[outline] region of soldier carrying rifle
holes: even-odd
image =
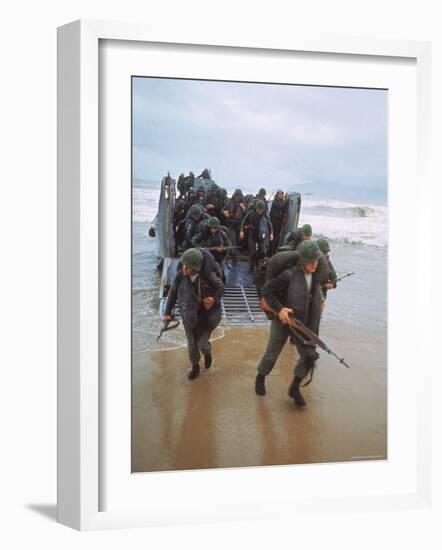
[[[270,311],[275,314],[271,326],[267,347],[257,368],[258,372],[255,383],[255,390],[258,395],[265,395],[265,378],[272,370],[285,344],[292,333],[290,329],[291,315],[309,328],[314,334],[318,334],[321,315],[322,294],[320,284],[315,274],[321,254],[318,246],[314,241],[305,240],[298,247],[299,261],[294,267],[285,270],[276,277],[267,281],[262,289],[262,295]],[[300,391],[300,386],[303,379],[314,367],[319,356],[311,342],[300,336],[294,338],[299,358],[294,370],[294,377],[289,390],[289,396],[294,399],[295,404],[302,408],[306,403]]]

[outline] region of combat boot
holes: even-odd
[[[300,391],[299,387],[302,380],[301,378],[295,376],[289,388],[288,394],[290,397],[294,399],[295,404],[300,407],[302,407],[306,405],[306,403]]]
[[[191,370],[189,371],[187,376],[189,380],[192,380],[198,377],[200,373],[200,369],[199,364],[195,364],[197,365],[193,365]]]
[[[205,368],[208,369],[211,367],[212,363],[212,356],[210,352],[209,352],[205,354],[204,355],[204,360]]]
[[[258,373],[256,377],[255,384],[255,390],[256,394],[262,396],[266,395],[265,382],[265,376],[259,373]]]

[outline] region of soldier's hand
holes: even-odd
[[[163,315],[162,320],[164,321],[168,321],[172,320],[172,316],[170,315]]]
[[[273,234],[272,232],[269,237],[269,240],[272,241],[273,241],[273,237],[274,239]]]
[[[220,246],[221,247],[218,247],[215,249],[216,251],[221,253],[222,252],[224,251],[224,247]]]
[[[280,320],[282,324],[286,325],[289,324],[290,320],[291,320],[289,315],[293,313],[293,309],[289,308],[282,308],[279,313],[278,315]]]
[[[329,290],[333,288],[334,288],[334,283],[330,282],[332,281],[327,281],[329,282],[325,283],[324,287]]]
[[[239,205],[242,210],[246,209],[245,208],[245,204],[241,202]]]
[[[244,231],[241,231],[240,234],[240,240],[243,240],[244,238]]]
[[[214,305],[215,301],[216,300],[212,297],[206,297],[203,301],[204,307],[205,309],[209,309]]]

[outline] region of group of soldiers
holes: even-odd
[[[195,177],[191,171],[188,176],[180,175],[177,186],[180,194],[176,199],[173,220],[178,253],[193,248],[202,248],[210,250],[218,263],[222,264],[228,255],[234,262],[242,250],[248,254],[251,274],[258,266],[259,260],[272,255],[277,249],[280,233],[287,220],[288,202],[288,195],[281,190],[277,190],[269,212],[268,202],[265,189],[261,188],[256,195],[245,194],[237,188],[230,198],[227,191],[212,181],[207,191],[203,184],[194,189]],[[210,179],[210,173],[206,168],[198,178]]]
[[[306,404],[300,390],[301,383],[308,374],[312,375],[315,363],[319,356],[314,346],[291,329],[293,323],[300,322],[317,336],[321,316],[328,290],[336,287],[336,273],[330,259],[330,245],[325,239],[311,240],[312,228],[307,224],[287,234],[280,250],[275,252],[266,266],[265,282],[260,291],[261,299],[265,301],[271,322],[268,342],[257,368],[255,391],[258,396],[266,395],[265,380],[272,370],[287,341],[295,345],[299,356],[288,394],[300,408]],[[198,217],[194,209],[189,215],[194,222],[185,223],[185,250],[181,256],[177,273],[168,295],[163,317],[165,323],[171,322],[174,308],[178,301],[187,341],[191,369],[188,374],[190,381],[200,376],[200,360],[202,354],[206,370],[212,366],[211,334],[221,321],[221,301],[224,289],[221,249],[227,249],[233,241],[230,232],[219,229],[220,222],[212,216],[207,219],[209,235],[205,241],[197,226],[190,232],[187,227],[192,223],[202,224],[205,209],[198,207]],[[275,226],[280,230],[282,226],[272,224],[261,189],[254,206],[249,208],[240,191],[236,191],[230,200],[231,204],[226,211],[235,211],[235,204],[242,204],[239,226],[239,240],[244,240],[244,232],[247,228],[249,249],[252,254],[258,252],[258,247],[253,245],[256,235],[254,228],[260,225],[259,217],[265,215],[270,227],[269,242],[274,236]],[[280,200],[282,204],[286,198],[281,191]],[[279,219],[283,222],[284,218],[283,212]]]

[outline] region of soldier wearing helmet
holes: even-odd
[[[249,256],[250,268],[249,270],[251,274],[258,265],[258,261],[266,256],[269,249],[269,244],[273,239],[273,230],[271,222],[265,209],[265,205],[263,201],[257,201],[255,208],[248,211],[243,219],[241,224],[240,239],[244,241],[247,232],[247,237]]]
[[[335,289],[337,285],[337,275],[333,265],[331,261],[330,256],[331,251],[330,246],[327,240],[323,238],[319,238],[316,242],[327,262],[328,270],[326,281],[322,285],[322,289],[324,300],[326,299],[328,290]]]
[[[284,242],[284,250],[296,250],[300,243],[305,240],[310,240],[312,235],[312,228],[310,224],[305,224],[301,227],[289,232],[286,236]]]
[[[202,354],[204,358],[204,363],[206,370],[212,366],[212,358],[210,338],[211,333],[218,325],[221,319],[221,300],[224,290],[224,284],[213,267],[216,265],[210,253],[192,248],[184,252],[180,259],[182,269],[177,272],[170,289],[166,303],[163,316],[164,321],[171,320],[174,307],[178,301],[182,322],[187,340],[188,354],[192,367],[188,374],[189,381],[194,379],[200,375],[200,359]]]
[[[231,242],[225,230],[221,227],[219,219],[216,217],[210,217],[207,222],[207,230],[198,232],[192,239],[192,247],[209,249],[211,253],[221,267],[230,247],[232,246]]]
[[[269,216],[272,223],[274,234],[274,239],[272,249],[276,250],[275,246],[277,246],[277,241],[283,227],[287,223],[289,201],[287,192],[285,195],[282,189],[278,189],[272,201],[270,212]]]
[[[255,383],[255,392],[259,395],[265,395],[265,377],[270,374],[286,342],[292,334],[288,327],[288,323],[290,315],[307,325],[314,333],[318,334],[321,314],[322,297],[321,286],[316,275],[318,264],[322,254],[316,242],[306,240],[300,244],[297,250],[299,257],[297,264],[293,267],[286,270],[274,278],[268,280],[262,288],[262,295],[268,304],[276,313],[271,323],[270,333],[267,347],[257,367],[258,371]],[[306,404],[300,390],[300,385],[305,376],[313,369],[319,356],[314,347],[295,337],[295,343],[299,358],[294,369],[294,377],[289,390],[289,396],[294,400],[295,404],[301,407]]]
[[[198,204],[193,204],[190,208],[187,215],[186,219],[184,223],[184,249],[192,247],[192,239],[197,232],[198,225],[204,218],[208,218],[208,216],[202,209]]]

